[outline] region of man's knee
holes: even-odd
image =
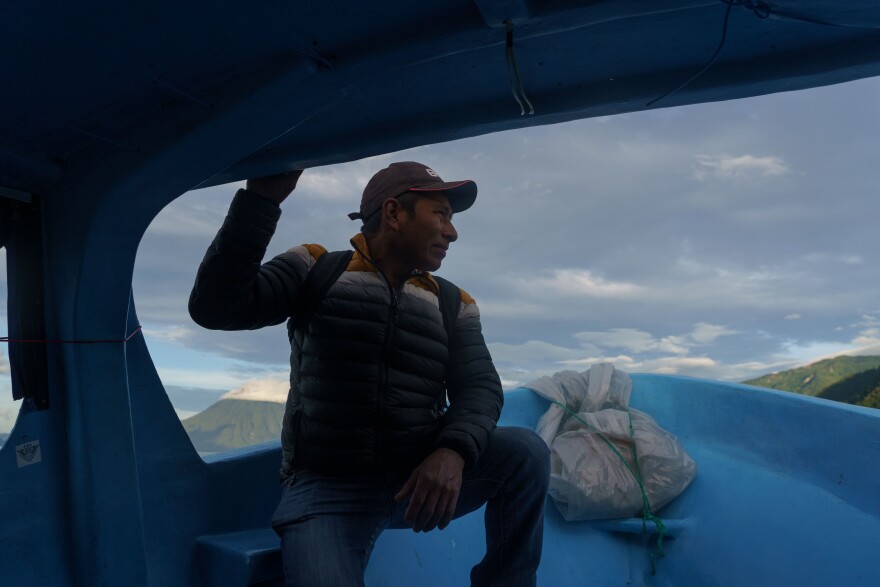
[[[492,441],[502,443],[503,449],[506,454],[517,461],[518,465],[534,476],[546,478],[549,482],[550,462],[550,452],[546,443],[535,433],[529,429],[516,427],[499,427],[493,433]]]

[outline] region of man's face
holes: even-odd
[[[452,223],[453,213],[445,194],[420,196],[415,203],[415,214],[411,216],[403,210],[399,235],[399,253],[413,269],[432,271],[439,269],[451,242],[457,240],[457,232]]]

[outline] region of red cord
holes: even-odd
[[[128,341],[141,331],[142,327],[138,326],[135,330],[124,339],[104,339],[82,340],[52,340],[30,339],[10,339],[8,336],[0,337],[0,342],[17,343],[55,344],[94,344],[117,343],[124,343]]]

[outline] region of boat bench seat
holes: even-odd
[[[197,561],[202,584],[207,586],[220,585],[232,587],[257,585],[263,587],[283,584],[283,573],[279,538],[271,528],[265,528],[203,536],[197,539]]]
[[[275,585],[283,585],[283,572],[280,550],[280,540],[272,529],[264,528],[204,536],[197,539],[197,560],[203,585],[246,586],[268,587]],[[589,523],[592,527],[612,532],[635,534],[656,534],[657,530],[651,523],[644,525],[640,517],[611,520],[598,520]],[[665,520],[667,538],[677,537],[686,525],[685,520]]]

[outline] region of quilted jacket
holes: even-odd
[[[282,434],[282,479],[301,468],[345,476],[409,470],[436,448],[447,447],[462,455],[467,469],[476,462],[497,422],[503,401],[501,384],[482,335],[478,308],[464,290],[451,341],[447,340],[438,301],[438,284],[429,273],[416,273],[396,292],[371,262],[365,238],[360,233],[351,240],[355,253],[347,268],[327,292],[304,331],[298,330],[291,338],[291,376]],[[281,211],[275,203],[245,190],[238,191],[225,221],[200,266],[188,306],[193,320],[206,328],[226,330],[254,329],[281,323],[291,318],[308,271],[326,250],[318,245],[300,245],[261,265]]]

